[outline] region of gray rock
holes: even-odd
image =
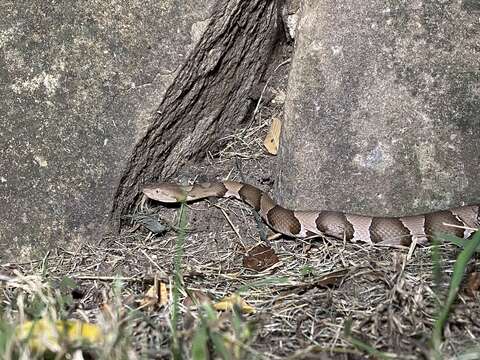
[[[479,169],[480,151],[480,67],[480,8],[471,1],[449,1],[425,0],[402,2],[366,1],[305,0],[302,8],[285,109],[285,120],[279,157],[279,178],[276,191],[283,203],[294,208],[323,208],[381,215],[395,215],[420,212],[469,203],[480,203]]]
[[[237,1],[126,1],[48,2],[37,0],[27,2],[6,0],[0,3],[0,197],[0,258],[32,259],[54,246],[67,244],[72,249],[90,238],[97,241],[104,232],[111,229],[110,220],[115,193],[123,196],[114,208],[123,214],[138,193],[139,185],[129,177],[128,172],[133,166],[146,167],[134,144],[142,144],[162,121],[157,109],[172,116],[163,125],[167,127],[178,121],[184,124],[191,120],[206,125],[206,117],[195,120],[196,112],[173,115],[176,104],[172,99],[191,95],[190,101],[195,102],[199,94],[181,85],[191,84],[192,72],[184,69],[198,68],[204,74],[210,74],[211,82],[197,82],[204,93],[211,93],[210,86],[222,87],[222,81],[236,84],[228,88],[230,92],[218,97],[215,102],[227,101],[238,114],[238,122],[250,104],[245,98],[236,101],[231,98],[244,95],[249,86],[257,82],[267,58],[267,50],[246,58],[257,63],[245,72],[245,76],[252,78],[245,85],[234,82],[241,66],[230,74],[233,78],[216,77],[218,63],[228,55],[233,63],[246,54],[223,47],[199,49],[198,44],[210,39],[209,44],[218,44],[211,39],[230,37],[229,45],[236,49],[237,40],[246,37],[244,30],[250,30],[256,20],[260,41],[251,42],[262,47],[268,36],[260,31],[274,29],[273,0],[248,13],[252,18],[234,18],[244,22],[235,24],[222,19],[248,8]],[[200,153],[207,142],[198,140],[189,147],[192,154]],[[155,149],[160,153],[169,151],[160,144],[170,140],[165,136]],[[220,126],[207,131],[220,135],[229,128]],[[182,133],[175,138],[177,142],[195,134]],[[170,163],[168,168],[173,172],[178,163]],[[218,23],[231,27],[219,30]],[[218,112],[225,110],[216,102]],[[219,120],[209,107],[212,118]],[[130,203],[123,198],[129,194]]]

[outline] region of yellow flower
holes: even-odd
[[[88,343],[98,343],[103,341],[103,335],[101,330],[97,325],[83,322],[78,320],[61,320],[53,321],[45,318],[35,321],[28,321],[17,327],[16,332],[17,338],[21,341],[25,341],[33,352],[44,352],[47,350],[54,352],[58,352],[66,345],[78,345]]]
[[[222,311],[231,310],[235,304],[239,306],[242,313],[251,314],[251,313],[255,313],[255,308],[250,305],[244,300],[240,297],[238,295],[234,294],[226,297],[221,300],[221,301],[214,304],[214,308],[218,311]]]

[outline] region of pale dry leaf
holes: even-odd
[[[156,282],[148,289],[143,298],[140,302],[140,307],[153,307],[157,305],[168,305],[168,290],[166,285],[162,282]]]
[[[271,125],[269,130],[264,140],[264,145],[268,153],[275,155],[278,153],[279,143],[280,139],[280,135],[282,124],[281,120],[278,118],[274,117],[273,116]]]

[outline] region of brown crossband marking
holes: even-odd
[[[348,222],[344,214],[340,212],[330,211],[321,211],[318,216],[315,222],[318,230],[322,232],[323,234],[341,239],[345,237],[346,240],[350,240],[353,238],[354,232],[353,226]]]
[[[288,234],[295,235],[299,234],[301,230],[301,225],[298,219],[294,216],[294,212],[290,210],[284,208],[278,205],[277,205],[267,212],[267,219],[270,225],[276,230],[280,232]]]
[[[238,192],[242,200],[244,201],[251,206],[257,211],[261,210],[260,209],[260,202],[262,194],[262,191],[255,187],[251,185],[247,184],[245,184]]]
[[[385,245],[409,245],[414,238],[418,244],[425,244],[434,234],[445,233],[451,234],[464,238],[471,236],[480,226],[480,205],[464,206],[422,215],[404,216],[399,218],[375,217],[331,211],[293,211],[280,206],[264,192],[251,185],[233,181],[205,183],[184,186],[170,183],[157,183],[145,186],[142,191],[145,196],[153,200],[168,203],[187,201],[194,201],[207,198],[211,196],[222,197],[232,197],[243,201],[255,209],[268,224],[277,231],[290,236],[299,237],[311,236],[319,234],[342,239],[372,243],[381,243]]]
[[[462,222],[458,220],[456,216],[454,216],[452,212],[448,211],[441,211],[425,215],[425,233],[430,236],[443,233],[448,233],[453,234],[458,237],[463,237],[464,233],[464,230],[455,226],[465,226]],[[445,224],[450,224],[454,226],[443,225]]]
[[[399,219],[395,218],[374,217],[370,226],[370,232],[371,240],[375,243],[381,242],[387,240],[401,240],[398,242],[402,245],[407,246],[411,244],[412,239],[412,235],[410,232]]]

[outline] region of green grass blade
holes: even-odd
[[[229,360],[233,358],[232,357],[227,349],[225,345],[224,338],[222,335],[216,332],[210,332],[210,337],[214,346],[215,351],[221,358],[225,360]]]
[[[456,360],[475,360],[480,359],[480,348],[476,347],[478,348],[474,348],[467,350],[461,354],[456,357]]]
[[[443,272],[442,271],[442,257],[440,247],[440,242],[438,239],[434,238],[432,240],[432,248],[431,252],[432,264],[433,270],[432,268],[434,287],[435,291],[438,291],[440,288],[442,277]]]
[[[440,358],[440,348],[443,338],[443,331],[452,306],[456,298],[468,263],[479,247],[480,243],[480,231],[475,234],[471,240],[465,241],[464,248],[459,255],[455,263],[447,297],[446,302],[440,310],[439,314],[435,322],[431,340],[431,344],[434,358]]]
[[[1,354],[6,354],[9,347],[10,342],[13,337],[14,333],[14,330],[12,326],[11,326],[4,320],[0,317],[0,359],[1,359],[3,355]]]
[[[183,251],[187,224],[186,207],[184,203],[182,203],[179,212],[179,220],[177,238],[175,246],[174,269],[174,282],[172,292],[172,312],[171,316],[172,338],[172,352],[173,358],[177,360],[182,359],[182,355],[179,336],[177,330],[179,319],[180,306],[179,301],[180,295],[180,291],[182,287],[182,277],[181,270],[183,255]]]
[[[463,249],[465,246],[469,241],[461,238],[459,238],[451,234],[442,234],[438,236],[437,239],[446,243],[451,243]],[[480,248],[478,248],[474,251],[479,252],[480,252]]]
[[[202,324],[195,330],[195,332],[192,343],[192,360],[203,360],[209,358],[208,345],[208,332],[207,327],[202,320]]]
[[[214,329],[210,325],[209,330],[209,336],[211,341],[212,341],[215,353],[223,359],[228,360],[232,359],[232,357],[226,346],[225,347],[224,337]],[[214,324],[217,320],[217,311],[210,305],[206,305],[203,307],[204,311],[204,320],[209,324]]]

